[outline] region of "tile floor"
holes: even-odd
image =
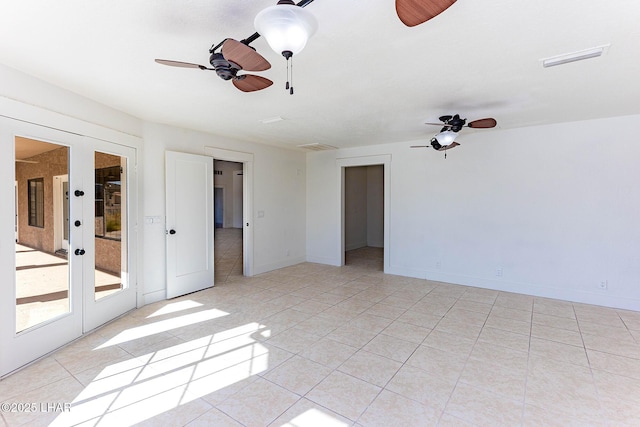
[[[0,382],[0,403],[71,403],[69,411],[2,412],[0,426],[121,426],[137,424],[151,426],[327,426],[640,426],[640,313],[382,274],[382,251],[366,247],[348,254],[347,266],[340,268],[307,263],[248,278],[238,275],[238,263],[220,269],[216,288],[145,306]],[[236,246],[229,244],[228,265]]]

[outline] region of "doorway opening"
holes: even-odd
[[[344,255],[345,265],[352,265],[365,267],[379,271],[384,271],[384,242],[385,220],[384,213],[385,209],[384,184],[384,164],[346,167],[344,172]]]
[[[214,160],[214,221],[215,225],[214,240],[215,283],[220,284],[244,275],[243,230],[244,213],[243,198],[244,174],[244,163],[220,160]]]

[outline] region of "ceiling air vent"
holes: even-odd
[[[308,144],[298,145],[299,148],[308,149],[306,150],[313,151],[317,151],[334,150],[338,148],[336,147],[324,144],[316,143],[312,143]]]

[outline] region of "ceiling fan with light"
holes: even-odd
[[[312,15],[302,9],[315,0],[302,0],[295,4],[293,0],[279,0],[276,5],[265,9],[256,16],[254,24],[258,32],[239,42],[229,38],[209,49],[209,62],[211,67],[194,63],[163,59],[155,59],[156,63],[176,67],[215,71],[218,76],[224,80],[231,80],[235,87],[244,92],[252,92],[264,89],[274,84],[270,79],[252,74],[237,74],[242,70],[255,72],[268,70],[272,65],[249,44],[258,38],[263,34],[274,51],[283,55],[287,61],[287,78],[286,89],[293,95],[293,87],[289,80],[289,60],[303,49],[308,39],[316,30],[317,24]],[[441,13],[453,4],[457,0],[396,0],[396,11],[401,21],[406,25],[411,27],[425,22]]]
[[[460,145],[460,144],[454,141],[458,133],[463,127],[467,127],[476,129],[491,128],[495,127],[497,125],[497,121],[493,118],[487,118],[475,120],[467,123],[467,119],[461,118],[459,114],[452,115],[445,115],[438,118],[443,124],[435,123],[425,123],[429,125],[443,126],[440,132],[433,137],[430,141],[430,145],[411,146],[411,148],[425,148],[432,147],[438,151],[445,151]]]

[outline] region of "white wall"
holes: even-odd
[[[640,145],[637,134],[640,115],[508,130],[465,130],[459,137],[460,147],[448,152],[448,158],[431,149],[410,149],[408,142],[307,154],[307,260],[335,265],[340,264],[338,172],[337,159],[391,154],[390,179],[389,273],[611,306],[640,309],[640,228],[637,223],[640,216]],[[599,289],[601,281],[607,281],[608,290]]]

